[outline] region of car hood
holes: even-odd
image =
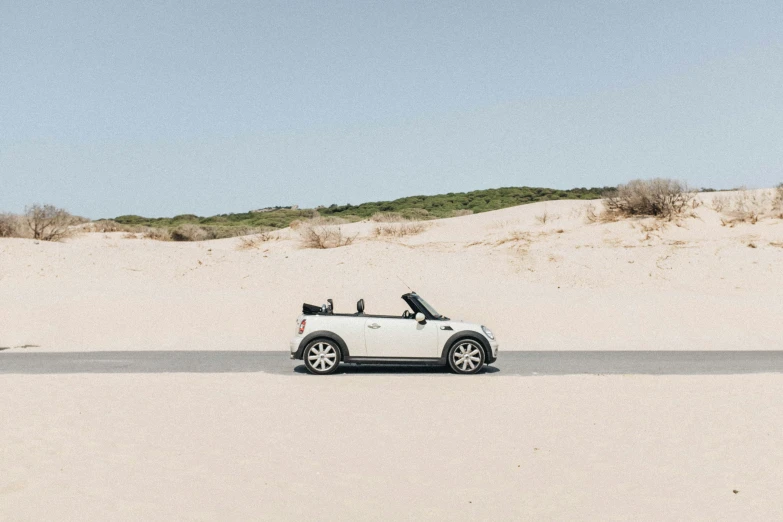
[[[477,323],[469,322],[464,320],[458,319],[450,319],[443,322],[447,325],[451,325],[455,330],[458,326],[461,329],[470,329],[475,330],[481,332],[481,325]]]

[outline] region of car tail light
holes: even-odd
[[[303,319],[300,324],[299,327],[298,333],[301,334],[304,332],[306,324],[306,319]]]

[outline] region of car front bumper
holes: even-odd
[[[499,343],[493,340],[489,341],[491,352],[488,362],[492,363],[496,361],[498,356],[499,348]]]

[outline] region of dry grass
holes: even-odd
[[[159,241],[201,241],[228,238],[266,232],[267,229],[229,226],[214,226],[191,224],[183,224],[174,228],[162,227],[154,227],[135,225],[129,225],[118,223],[112,220],[100,220],[82,225],[82,230],[89,232],[107,233],[124,232],[123,238],[132,239],[141,237]]]
[[[385,224],[376,226],[372,233],[376,237],[402,237],[420,234],[428,228],[424,223],[418,222],[405,223]]]
[[[595,206],[592,203],[585,206],[585,221],[589,224],[595,223],[599,221],[600,215],[596,210]]]
[[[649,241],[655,239],[662,239],[662,232],[668,228],[668,222],[664,221],[648,219],[631,224],[631,227],[635,229],[638,227],[643,234],[641,241]]]
[[[9,213],[0,213],[0,237],[14,237],[18,238],[23,237],[31,237],[20,216]]]
[[[30,238],[45,241],[59,241],[79,233],[77,227],[87,221],[85,218],[75,216],[63,209],[50,205],[32,205],[26,207],[24,215],[18,215],[7,213],[0,213],[0,237]]]
[[[369,219],[374,222],[385,223],[395,223],[407,221],[407,218],[403,217],[401,213],[395,212],[375,212]]]
[[[519,223],[519,219],[507,219],[503,220],[496,220],[490,223],[487,228],[492,229],[502,229]]]
[[[203,228],[193,224],[182,224],[170,231],[170,238],[174,241],[203,241],[208,239],[208,234]]]
[[[133,233],[133,234],[145,232],[148,227],[128,225],[117,223],[116,221],[103,219],[105,220],[99,220],[88,223],[82,226],[82,230],[86,232],[96,232],[103,233],[120,232]]]
[[[545,207],[542,213],[535,216],[535,219],[539,224],[544,225],[551,221],[558,219],[559,217],[558,215],[554,215],[549,213],[546,207]]]
[[[357,236],[348,236],[344,235],[339,225],[349,222],[345,219],[336,217],[315,215],[313,218],[302,220],[294,220],[290,225],[291,229],[297,231],[300,236],[302,246],[305,248],[324,249],[341,247],[350,245],[355,240]]]
[[[717,194],[719,195],[714,195],[710,205],[711,209],[721,214],[726,208],[729,203],[729,196],[723,195]]]
[[[168,236],[167,228],[159,229],[147,226],[122,224],[113,220],[103,219],[86,223],[80,227],[82,231],[94,233],[104,233],[125,232],[124,238],[138,238],[138,235],[143,235],[149,231],[154,230],[164,230]],[[167,240],[171,238],[167,237]]]
[[[527,255],[532,242],[532,236],[527,232],[516,230],[511,232],[504,237],[494,242],[493,246],[497,247],[500,246],[506,246],[512,248],[510,249],[520,255]]]
[[[733,227],[740,223],[756,224],[759,218],[758,214],[752,212],[741,214],[735,217],[725,218],[721,218],[721,222],[722,226],[726,226]]]
[[[276,241],[280,239],[279,234],[268,232],[262,232],[262,233],[250,236],[243,236],[239,238],[240,242],[237,248],[240,250],[248,250],[257,248],[263,244],[272,241]]]
[[[211,226],[204,226],[192,224],[184,224],[168,231],[171,240],[176,241],[201,241],[232,238],[239,236],[244,236],[263,233],[269,229],[259,228],[228,226],[221,227]]]
[[[22,219],[24,223],[31,232],[33,239],[37,239],[45,241],[58,241],[73,236],[76,232],[73,227],[77,225],[86,222],[84,218],[74,216],[65,210],[51,205],[30,205],[25,210],[25,214]]]
[[[604,211],[598,211],[592,203],[586,206],[584,211],[585,215],[585,222],[589,224],[600,223],[608,223],[617,221],[622,217],[618,214]]]
[[[170,241],[171,237],[168,231],[164,229],[154,228],[149,228],[143,232],[143,238],[148,239],[162,241]]]
[[[527,248],[532,242],[532,235],[528,232],[520,230],[513,230],[498,239],[489,239],[481,241],[474,241],[467,244],[466,246],[471,247],[480,245],[484,245],[492,247],[509,246],[516,248]],[[541,237],[546,234],[540,234]]]
[[[336,248],[351,245],[357,236],[347,236],[343,234],[342,230],[339,226],[333,225],[315,224],[311,223],[300,227],[297,230],[300,236],[303,248],[308,248],[321,249]]]
[[[339,225],[348,223],[349,221],[345,219],[337,217],[316,215],[313,218],[297,220],[292,221],[288,226],[293,230],[297,230],[315,226],[324,226]]]
[[[467,209],[460,209],[452,211],[451,216],[452,217],[460,217],[464,216],[473,215],[473,210]]]
[[[783,190],[779,185],[774,191],[752,191],[741,188],[736,194],[726,195],[716,195],[712,202],[711,208],[722,215],[721,220],[722,225],[733,227],[740,223],[755,224],[761,219],[777,217],[783,219]]]
[[[49,241],[58,241],[81,232],[100,233],[105,234],[123,232],[123,239],[134,239],[142,238],[162,241],[199,241],[228,238],[253,234],[261,234],[267,232],[270,228],[260,228],[187,224],[180,225],[174,228],[160,228],[136,225],[125,225],[112,220],[99,220],[91,222],[50,205],[36,205],[27,208],[25,215],[21,216],[7,213],[0,213],[0,237],[12,237],[31,238]]]
[[[435,219],[427,210],[418,208],[405,209],[399,212],[376,212],[369,218],[371,222],[384,223],[401,223],[411,221],[425,221]],[[454,211],[449,217],[459,216],[472,214],[474,212],[467,210],[461,210],[459,211]]]
[[[494,244],[494,246],[501,246],[505,244],[512,243],[531,243],[531,237],[528,232],[520,231],[516,230],[511,232],[506,236],[498,240]]]
[[[651,216],[670,220],[675,218],[684,216],[696,207],[695,192],[684,183],[676,180],[661,178],[657,178],[649,180],[633,180],[626,184],[618,186],[617,190],[604,197],[604,213],[612,215],[617,218],[622,218],[634,216]]]

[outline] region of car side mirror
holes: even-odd
[[[419,312],[417,312],[414,317],[416,321],[423,324],[424,323],[425,323],[426,318],[423,313]]]

